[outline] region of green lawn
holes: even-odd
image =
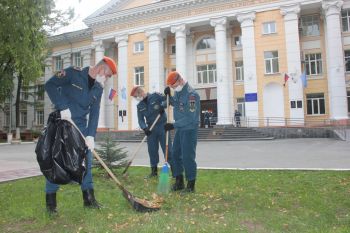
[[[197,192],[193,194],[181,195],[177,193],[171,193],[166,197],[161,210],[157,212],[144,214],[135,212],[124,198],[111,180],[105,178],[102,171],[94,170],[95,190],[97,198],[105,207],[101,210],[83,209],[80,188],[76,185],[67,185],[62,187],[58,194],[58,216],[51,217],[46,214],[43,189],[44,185],[44,177],[38,177],[0,184],[0,232],[132,232],[260,232],[350,232],[350,172],[280,171],[242,171],[200,170],[198,176]],[[157,180],[146,181],[142,178],[148,173],[149,169],[131,167],[129,171],[129,178],[122,180],[130,191],[138,197],[151,199],[152,193],[156,190]]]

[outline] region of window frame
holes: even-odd
[[[308,37],[311,36],[320,36],[320,16],[316,14],[312,14],[314,15],[305,15],[300,17],[300,23],[302,30],[302,36]],[[315,34],[312,32],[316,29],[314,28],[313,27],[311,33],[307,28],[311,26],[314,27],[314,24],[318,26],[317,30],[318,30],[316,34]],[[309,20],[311,21],[306,21]]]
[[[19,119],[20,117],[19,121],[20,121],[19,123],[20,127],[27,127],[28,120],[27,117],[28,119],[28,114],[27,110],[20,110],[19,115],[20,115]]]
[[[239,60],[241,61],[235,61],[235,80],[239,82],[243,82],[244,80],[244,67],[243,60]],[[241,65],[238,65],[238,63],[241,63]],[[239,77],[241,78],[238,78]]]
[[[238,47],[242,47],[242,36],[240,35],[238,36],[234,36],[234,46]]]
[[[144,51],[144,41],[138,41],[134,43],[134,53],[143,53]]]
[[[36,90],[37,88],[37,92],[36,94],[37,98],[35,98],[39,101],[44,101],[45,91],[45,89],[44,84],[39,84],[38,86],[37,84]]]
[[[350,9],[342,9],[341,14],[341,18],[342,32],[350,32]],[[346,30],[344,30],[344,20],[346,20]],[[343,13],[345,13],[346,11],[346,15],[344,17]]]
[[[204,37],[200,39],[196,45],[196,51],[201,50],[211,49],[215,50],[216,48],[216,41],[214,37],[210,36],[206,36],[208,37]],[[206,42],[202,44],[206,45],[205,46],[205,48],[199,48],[199,46],[202,41],[204,41]],[[205,40],[209,40],[209,39],[213,40],[215,43],[214,43],[212,48],[211,45],[208,41]]]
[[[323,69],[322,58],[322,54],[321,52],[319,53],[308,53],[304,55],[305,67],[307,77],[308,76],[318,76],[323,75]],[[311,73],[313,64],[316,66],[313,68],[316,73]],[[309,58],[313,55],[314,55],[315,59],[313,59]],[[321,56],[319,57],[321,58],[317,58],[317,55]]]
[[[346,72],[350,72],[350,50],[344,50],[344,58],[345,70]],[[348,51],[348,55],[346,54]]]
[[[237,109],[241,114],[242,118],[243,117],[247,116],[245,114],[245,98],[243,97],[239,98],[236,99],[237,105]],[[241,112],[240,110],[241,108]]]
[[[216,63],[212,63],[214,64],[197,65],[196,68],[197,78],[196,80],[197,84],[202,85],[207,85],[216,84],[217,82],[217,74]],[[210,82],[210,76],[212,73],[212,78],[213,82]],[[204,82],[205,75],[206,75],[207,82]],[[209,70],[210,66],[215,67],[214,69],[210,69]],[[204,68],[206,69],[199,69],[199,67]],[[199,82],[199,75],[200,77],[201,82]]]
[[[80,67],[84,66],[83,65],[83,57],[81,56],[81,52],[74,52],[76,53],[72,53],[72,58],[73,66]]]
[[[144,86],[144,66],[137,66],[139,67],[134,67],[134,85],[137,86]]]
[[[326,104],[325,100],[324,93],[309,93],[311,94],[306,94],[306,111],[307,115],[312,116],[326,115]],[[321,99],[322,101],[324,106],[323,107],[323,113],[321,113]],[[316,102],[317,103],[317,114],[314,106]],[[309,108],[311,103],[311,112]],[[313,94],[313,98],[312,96]],[[322,94],[322,98],[321,96]],[[318,95],[320,96],[317,96]]]
[[[265,35],[273,34],[277,33],[276,22],[274,21],[270,21],[268,22],[264,22],[262,25],[262,34]],[[272,31],[272,26],[273,24],[274,31]],[[264,30],[267,29],[267,31]],[[264,27],[267,26],[266,28]]]
[[[44,110],[42,109],[39,109],[35,110],[35,117],[34,115],[35,119],[34,120],[36,125],[44,125]],[[40,112],[40,116],[39,114]]]
[[[63,69],[63,60],[61,56],[55,56],[54,59],[55,62],[54,71],[59,71]]]
[[[175,55],[176,53],[176,46],[177,45],[174,44],[170,45],[170,53],[171,55]]]
[[[279,59],[278,50],[274,50],[272,51],[264,51],[264,59],[265,75],[268,75],[275,74],[279,73]],[[271,53],[273,56],[273,53],[277,53],[277,57],[267,58],[267,53]],[[269,62],[269,67],[271,71],[269,72],[268,73],[267,66],[267,62]],[[277,70],[274,70],[274,64],[277,68]],[[275,65],[274,62],[277,62]]]

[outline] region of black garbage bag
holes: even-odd
[[[40,169],[45,177],[51,182],[57,184],[66,184],[74,181],[81,184],[86,172],[86,167],[88,148],[86,147],[84,139],[79,132],[70,122],[60,119],[60,115],[59,111],[52,112],[48,119],[47,125],[40,136],[35,150]]]

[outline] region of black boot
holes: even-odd
[[[52,193],[50,194],[46,194],[46,208],[49,214],[56,214],[57,212],[57,206],[56,197],[56,193]]]
[[[93,189],[90,189],[82,191],[83,195],[84,205],[86,207],[92,208],[99,209],[101,208],[100,204],[96,201],[94,194],[94,190]]]
[[[155,167],[151,167],[151,172],[147,177],[146,175],[145,179],[153,178],[158,176],[158,170],[157,166]]]
[[[192,181],[188,181],[186,189],[183,191],[188,192],[190,193],[195,192],[195,181],[197,180],[190,180]]]
[[[184,179],[183,175],[180,175],[175,177],[176,179],[175,183],[172,187],[172,191],[176,191],[183,190],[184,188]]]

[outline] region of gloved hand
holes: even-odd
[[[60,111],[60,115],[62,120],[72,121],[71,117],[71,113],[68,107],[67,109]]]
[[[167,95],[169,95],[169,98],[171,96],[171,92],[170,87],[167,86],[164,90],[164,94]]]
[[[163,115],[165,111],[164,108],[161,107],[159,111],[159,114],[162,115]]]
[[[152,132],[147,128],[146,128],[144,129],[143,129],[145,134],[148,136],[150,136]]]
[[[106,81],[106,77],[105,76],[97,75],[95,80],[102,86],[103,89]]]
[[[166,123],[164,126],[165,131],[169,131],[174,129],[174,124],[172,123]]]
[[[90,151],[91,149],[91,151],[94,150],[95,146],[94,137],[90,136],[87,136],[86,139],[86,143]]]

